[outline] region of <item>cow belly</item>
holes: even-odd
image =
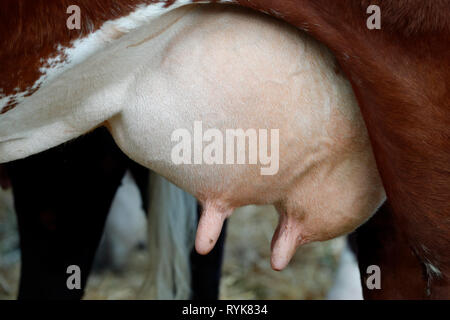
[[[273,240],[272,266],[276,269],[284,268],[298,245],[317,240],[326,240],[353,230],[371,216],[385,198],[369,144],[366,131],[349,83],[335,72],[336,68],[334,60],[328,50],[305,35],[273,19],[234,8],[199,7],[189,11],[166,37],[162,54],[146,55],[159,39],[142,41],[133,46],[134,55],[142,57],[140,71],[136,73],[125,100],[127,104],[121,112],[108,121],[108,126],[119,146],[133,159],[163,175],[182,188],[194,195],[203,203],[204,211],[199,225],[196,246],[199,252],[206,253],[214,246],[224,220],[237,207],[249,204],[275,204],[280,214],[280,222]],[[267,146],[269,151],[279,155],[264,165],[257,145],[257,164],[250,164],[249,153],[243,164],[228,162],[226,156],[229,146],[227,131],[235,129],[254,130],[258,141],[265,141],[260,129],[268,134]],[[223,155],[215,158],[216,164],[211,164],[207,146],[221,137],[223,141],[221,151]],[[178,164],[180,159],[174,160],[174,150],[183,150],[183,164]],[[243,152],[250,152],[250,144]]]

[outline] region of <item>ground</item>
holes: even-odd
[[[273,208],[269,207],[250,207],[242,208],[231,217],[228,229],[220,294],[220,299],[324,299],[329,289],[333,283],[333,279],[344,243],[344,239],[337,239],[322,243],[309,244],[299,249],[289,267],[281,272],[275,272],[270,267],[270,242],[277,218]],[[137,251],[133,253],[126,271],[120,274],[116,274],[110,271],[99,274],[93,274],[89,280],[85,299],[127,299],[148,298],[140,289],[146,275],[148,256],[145,251]],[[0,299],[15,299],[17,292],[20,263],[20,255],[15,220],[10,201],[10,195],[0,191]]]

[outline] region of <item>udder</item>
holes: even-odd
[[[133,159],[161,174],[180,187],[197,197],[204,207],[197,231],[196,250],[204,255],[214,247],[225,219],[238,207],[251,204],[274,204],[281,218],[272,241],[272,265],[275,270],[284,269],[298,246],[309,242],[327,240],[352,231],[370,217],[386,197],[378,174],[365,127],[348,81],[339,74],[334,59],[326,48],[304,34],[272,18],[234,8],[199,7],[188,12],[173,28],[160,52],[151,57],[145,55],[151,40],[132,49],[142,51],[142,63],[139,74],[135,75],[124,110],[107,123],[118,145]],[[246,134],[245,139],[230,138],[230,132]]]

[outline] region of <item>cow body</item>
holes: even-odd
[[[449,137],[448,88],[450,59],[448,53],[449,26],[448,1],[443,0],[426,3],[419,1],[372,1],[380,6],[382,14],[382,30],[369,30],[366,26],[368,1],[348,0],[343,3],[324,0],[317,1],[303,0],[273,1],[264,0],[238,1],[234,2],[277,16],[308,32],[331,48],[343,70],[350,80],[363,114],[390,204],[389,223],[394,226],[393,231],[401,240],[390,245],[405,253],[411,265],[422,266],[424,276],[418,274],[420,292],[397,289],[403,285],[395,282],[399,277],[393,276],[389,286],[395,290],[384,290],[385,297],[448,297],[449,256],[446,249],[449,242],[448,230],[449,162]],[[54,43],[69,48],[71,39],[84,38],[94,31],[100,30],[105,21],[127,15],[143,3],[158,10],[186,3],[182,1],[168,1],[161,4],[157,1],[131,1],[121,1],[115,8],[107,2],[88,4],[84,1],[76,2],[83,8],[88,8],[81,31],[73,33],[60,29],[50,36],[48,31],[52,26],[66,23],[58,13],[69,6],[64,1],[51,3],[46,9],[54,17],[38,28],[32,23],[24,25],[20,18],[33,16],[42,9],[42,4],[24,11],[21,2],[5,3],[4,8],[17,13],[18,21],[4,17],[4,48],[2,62],[24,52],[18,73],[13,64],[2,70],[2,102],[9,120],[15,120],[11,112],[25,105],[17,103],[16,92],[27,92],[42,74],[38,70],[48,59],[58,55]],[[96,120],[76,127],[67,126],[64,121],[48,124],[48,130],[56,137],[50,142],[47,136],[36,139],[44,144],[56,144],[78,134],[95,123],[99,124],[110,116],[119,113],[114,102],[111,108],[92,115]],[[4,129],[10,121],[0,120],[0,156],[2,161],[26,155],[31,145],[35,152],[44,147],[37,143],[21,145],[28,136],[8,135],[12,128]],[[117,32],[109,32],[114,39],[129,31],[119,28]],[[403,270],[402,261],[397,261],[389,270]],[[119,92],[125,90],[113,82],[111,86]],[[24,41],[14,42],[16,36],[24,36]],[[38,103],[34,115],[41,113]],[[75,115],[68,123],[80,118]],[[26,125],[18,133],[31,127]],[[19,32],[8,32],[18,28]],[[37,32],[26,32],[27,28]],[[11,79],[10,74],[18,74]]]
[[[93,57],[66,71],[2,117],[2,132],[7,129],[9,136],[2,145],[2,155],[13,157],[26,155],[81,134],[105,121],[119,147],[131,158],[161,174],[203,202],[204,212],[199,225],[196,247],[199,252],[206,253],[212,249],[219,236],[223,222],[235,208],[249,204],[275,204],[281,216],[273,241],[272,266],[279,270],[286,266],[298,245],[312,241],[327,240],[353,230],[371,216],[385,198],[363,124],[348,82],[335,72],[334,60],[324,47],[283,24],[276,24],[273,20],[249,13],[242,20],[242,12],[235,9],[186,7],[174,11],[111,43]],[[196,121],[204,123],[204,130],[213,129],[223,134],[228,129],[278,130],[280,141],[271,141],[271,152],[280,158],[272,175],[263,175],[258,164],[241,164],[234,166],[219,164],[176,165],[173,159],[173,132],[184,127],[190,132]],[[14,118],[24,119],[25,109],[37,114],[32,124]],[[269,56],[273,60],[269,66],[266,62]],[[247,27],[245,35],[239,31]]]
[[[373,161],[365,130],[347,81],[335,73],[334,59],[323,48],[308,38],[299,38],[298,32],[282,24],[274,26],[274,22],[258,15],[248,15],[243,21],[240,11],[212,9],[208,7],[186,13],[189,8],[178,9],[173,15],[187,14],[168,30],[166,36],[134,46],[136,39],[122,46],[134,50],[139,57],[155,48],[167,48],[160,57],[151,56],[142,62],[152,72],[139,72],[132,80],[133,91],[127,97],[128,105],[121,113],[106,122],[119,146],[132,158],[161,174],[195,196],[203,203],[204,213],[199,226],[196,248],[199,252],[208,253],[219,235],[222,221],[237,207],[249,204],[275,204],[282,217],[273,244],[272,264],[275,269],[283,269],[298,245],[311,241],[326,240],[353,230],[370,216],[383,200],[384,196]],[[172,135],[179,129],[186,129],[195,140],[194,127],[197,121],[202,123],[202,132],[212,129],[219,131],[225,138],[227,129],[279,129],[279,163],[272,166],[241,164],[236,165],[195,163],[194,155],[186,157],[189,164],[174,164],[172,156],[179,138]],[[280,166],[272,175],[263,175],[262,169],[268,169]],[[268,150],[275,155],[276,141],[269,141]],[[221,150],[224,155],[216,161],[224,161],[227,150]],[[269,56],[273,59],[270,65],[265,62]],[[239,31],[247,27],[245,35]],[[149,130],[156,134],[148,135]]]

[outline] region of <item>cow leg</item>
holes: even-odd
[[[190,257],[191,263],[191,279],[192,293],[191,298],[194,300],[215,300],[219,299],[220,280],[222,268],[224,247],[225,245],[227,220],[225,222],[218,240],[213,250],[208,255],[199,255],[194,248]],[[202,211],[199,203],[198,208],[198,216],[199,218]]]
[[[393,222],[394,217],[387,201],[370,220],[356,231],[357,256],[361,274],[364,299],[385,299],[387,296],[390,299],[423,299],[427,298],[427,292],[422,289],[430,286],[426,283],[425,276],[426,271],[404,235],[399,229],[398,224]],[[381,284],[380,288],[370,288],[366,282],[373,283],[369,277],[374,274],[372,270],[368,271],[368,267],[373,265],[380,267],[380,279]]]
[[[19,229],[22,260],[19,299],[80,299],[83,295],[94,256],[101,237],[106,217],[116,190],[125,172],[127,159],[116,146],[106,130],[100,129],[93,133],[67,144],[26,159],[8,164],[8,171],[12,183]],[[81,271],[81,289],[69,290],[66,283],[69,276],[66,269],[71,265],[78,265]]]

